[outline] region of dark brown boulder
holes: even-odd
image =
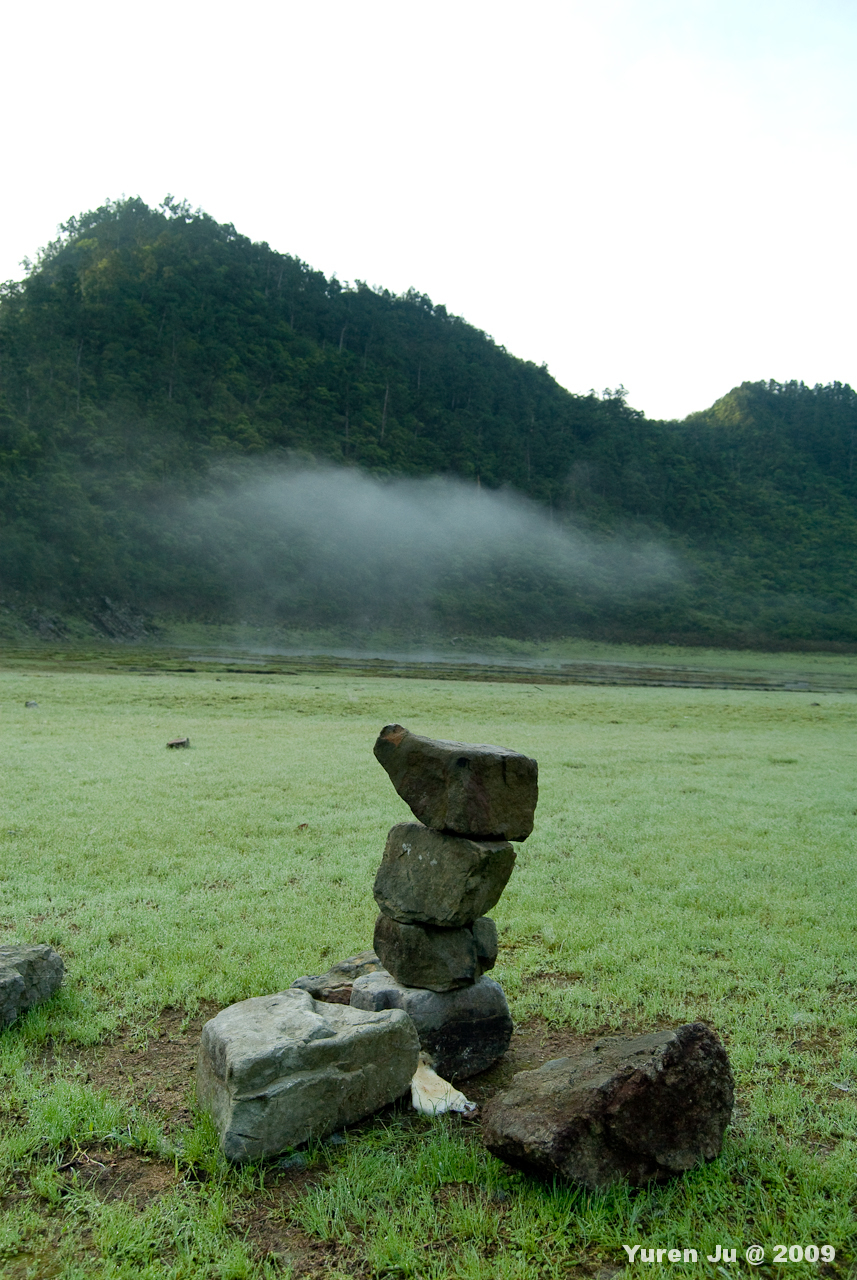
[[[405,986],[425,988],[437,992],[445,992],[474,983],[483,973],[493,967],[497,957],[497,942],[496,927],[490,918],[484,917],[474,922],[473,926],[454,929],[417,924],[403,924],[380,913],[377,919],[374,934],[374,947],[384,969]]]
[[[412,734],[399,724],[383,728],[374,746],[375,755],[390,777],[397,792],[421,822],[434,829],[485,839],[525,840],[533,830],[535,808],[538,796],[538,767],[536,761],[522,754],[497,747],[436,740]]]
[[[517,1073],[508,1090],[495,1096],[483,1109],[483,1139],[489,1151],[508,1163],[543,1178],[563,1177],[597,1190],[624,1178],[636,1185],[660,1182],[718,1156],[733,1106],[733,1079],[725,1048],[706,1025],[694,1022],[671,1030],[632,1038],[608,1037],[572,1056],[548,1062],[539,1069]]]
[[[404,924],[428,924],[449,928],[461,928],[492,909],[499,899],[511,874],[516,858],[515,849],[507,842],[483,842],[436,831],[415,823],[398,824],[390,830],[382,861],[376,876],[373,891],[379,910]]]

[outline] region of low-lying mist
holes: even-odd
[[[188,584],[204,585],[204,594],[219,601],[220,615],[244,616],[297,628],[334,626],[359,631],[383,628],[410,635],[434,633],[531,636],[568,634],[598,616],[655,607],[681,580],[681,570],[671,551],[653,541],[642,543],[619,537],[598,537],[556,522],[542,507],[511,491],[488,491],[455,479],[378,479],[355,469],[318,465],[242,468],[227,484],[173,512],[173,544]]]

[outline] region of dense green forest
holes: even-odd
[[[105,595],[122,607],[155,616],[225,620],[249,613],[290,626],[393,625],[428,630],[542,636],[564,634],[745,644],[857,644],[857,395],[848,385],[744,384],[682,422],[653,421],[628,406],[621,390],[577,397],[560,388],[545,368],[515,358],[480,331],[413,290],[400,297],[360,282],[346,286],[171,199],[155,210],[132,198],[70,220],[21,281],[3,285],[0,308],[0,588],[8,608],[98,617]],[[394,487],[402,477],[454,476],[477,492],[513,490],[537,505],[558,537],[564,529],[603,557],[582,579],[532,548],[530,556],[459,551],[431,581],[411,622],[366,600],[380,583],[369,574],[362,597],[340,576],[307,572],[306,545],[283,525],[275,546],[229,496],[247,492],[253,477],[289,474],[316,459],[369,473]],[[657,545],[675,567],[672,573],[617,574],[616,563],[644,544]]]

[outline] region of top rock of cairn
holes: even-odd
[[[538,767],[536,761],[522,754],[494,746],[435,740],[411,733],[401,725],[390,725],[382,729],[374,748],[374,754],[389,776],[396,790],[420,822],[433,829],[481,839],[524,841],[532,833],[538,793]]]

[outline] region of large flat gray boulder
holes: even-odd
[[[390,831],[373,889],[374,897],[382,913],[405,924],[427,924],[449,928],[459,928],[488,913],[499,900],[514,867],[516,852],[509,842],[483,842],[436,831],[416,823],[395,825]]]
[[[482,917],[469,927],[449,929],[419,924],[403,924],[380,913],[376,921],[374,936],[374,947],[383,968],[401,983],[410,987],[422,987],[437,992],[444,992],[472,984],[495,964],[498,950],[496,927],[490,918]]]
[[[514,1075],[510,1088],[491,1099],[483,1109],[483,1138],[489,1150],[507,1163],[544,1178],[564,1177],[596,1191],[624,1178],[636,1185],[660,1182],[718,1156],[732,1109],[734,1086],[726,1051],[716,1035],[704,1024],[696,1023],[657,1033],[630,1038],[612,1037],[600,1040],[578,1053]]]
[[[420,1045],[414,1025],[403,1011],[395,1008],[379,1012],[315,1001],[308,992],[293,988],[275,995],[248,999],[226,1008],[203,1027],[197,1071],[197,1092],[201,1105],[211,1112],[225,1156],[235,1162],[267,1157],[360,1120],[406,1093],[417,1065]]]
[[[64,964],[59,954],[49,944],[0,945],[0,1027],[11,1024],[20,1015],[35,1005],[49,999],[60,987],[64,974]]]
[[[429,827],[484,839],[525,840],[533,830],[535,808],[538,796],[538,766],[536,761],[522,754],[498,747],[432,739],[413,734],[399,724],[383,727],[375,744],[374,753],[390,777],[395,789],[420,821]]]
[[[408,1014],[416,1028],[422,1049],[427,1053],[437,1074],[448,1080],[465,1078],[486,1070],[508,1050],[512,1032],[512,1021],[505,995],[498,983],[485,975],[472,985],[444,993],[409,987],[395,980],[388,972],[366,974],[355,981],[351,998],[352,1008],[371,1010],[401,1009]]]

